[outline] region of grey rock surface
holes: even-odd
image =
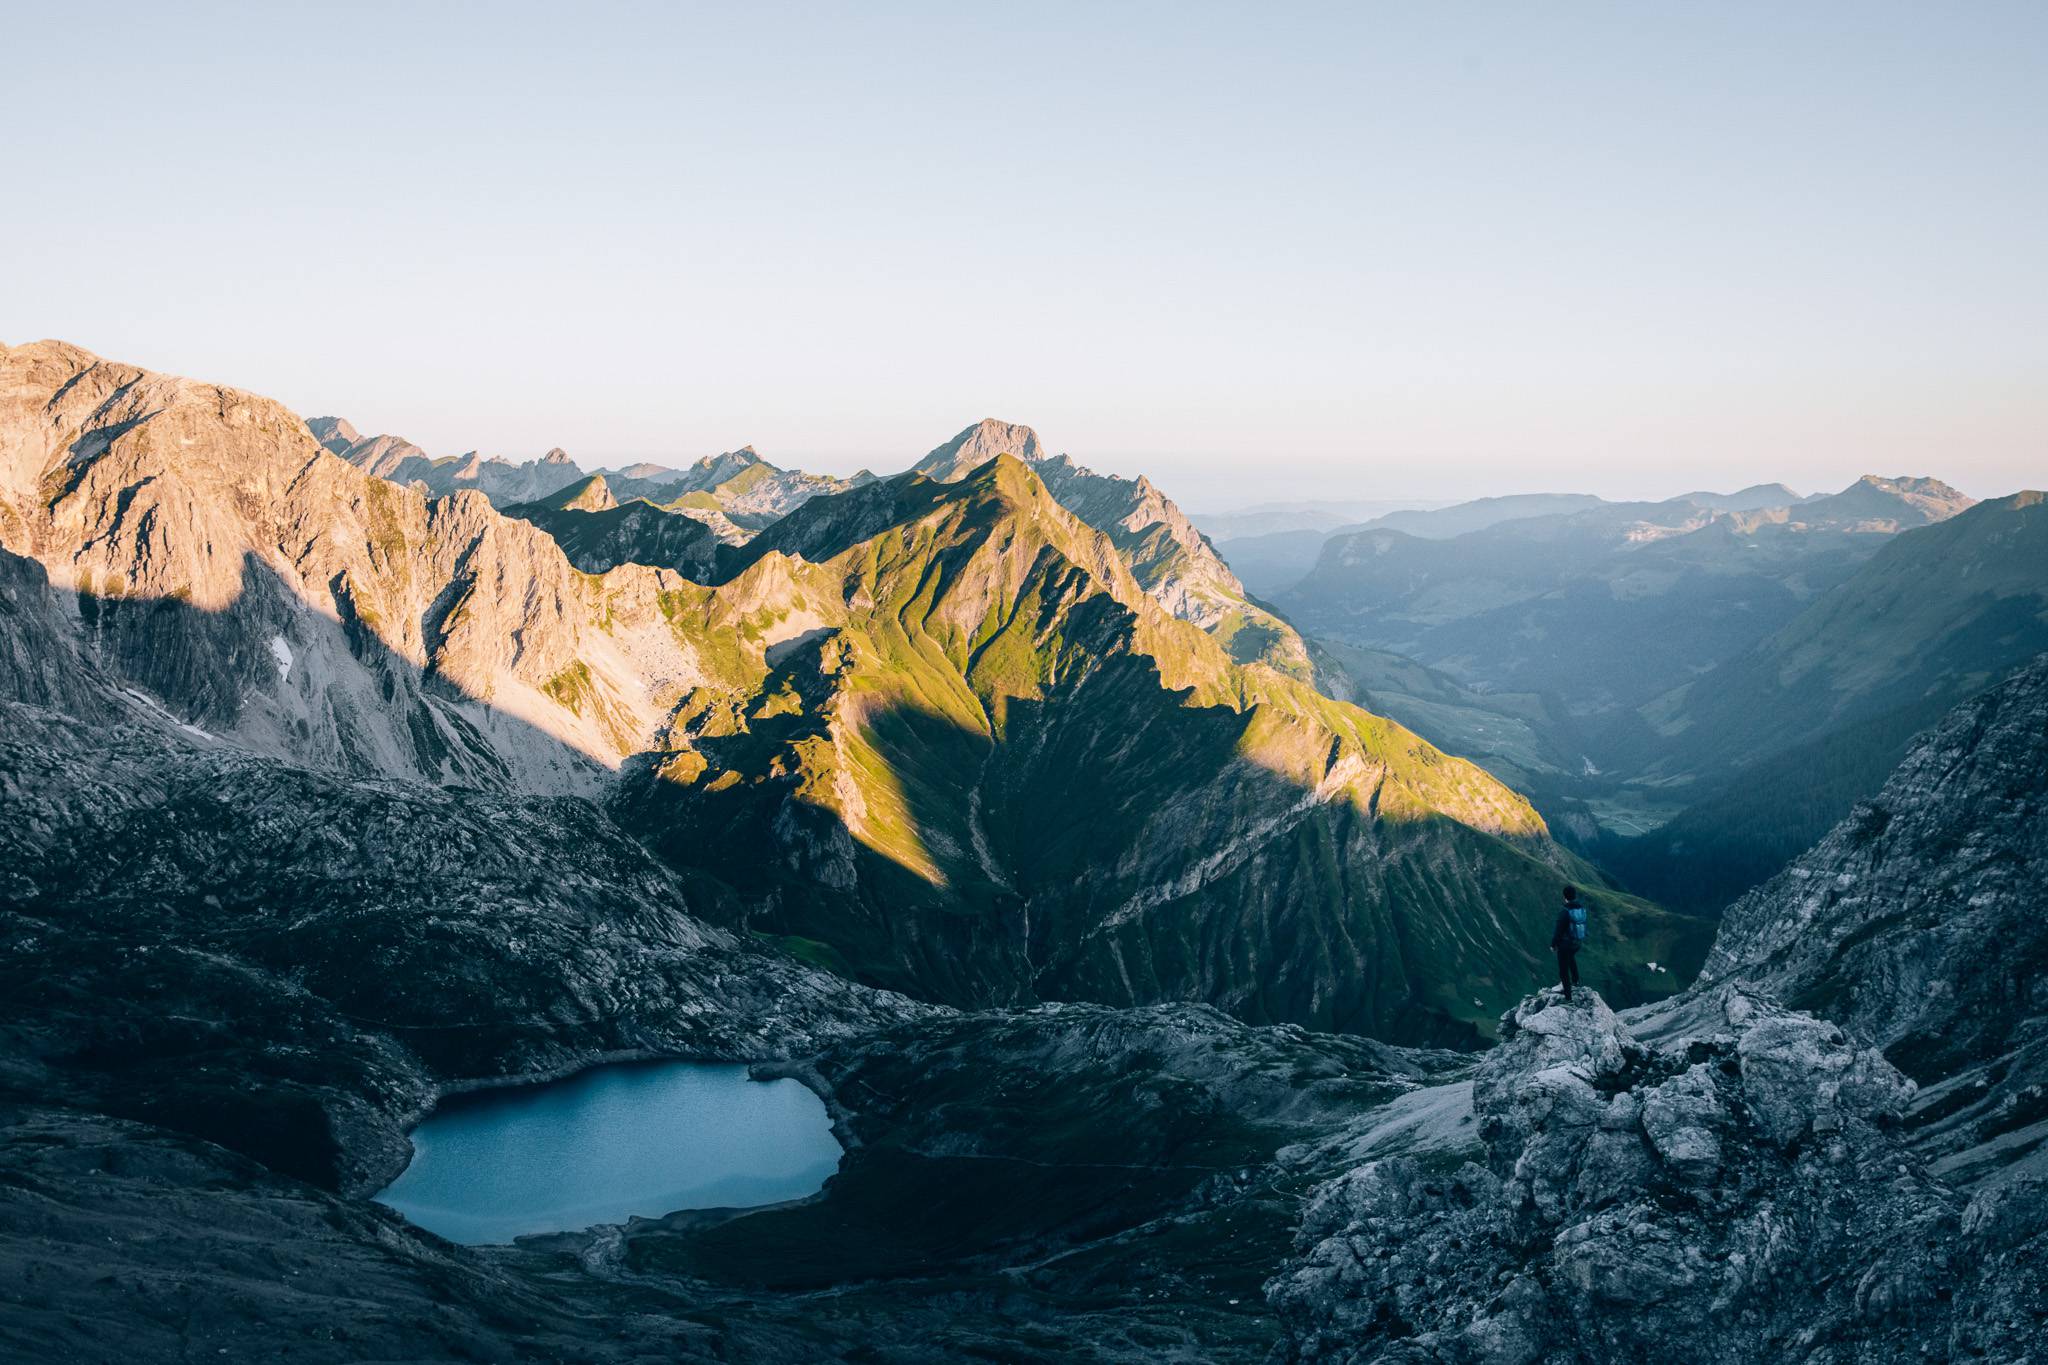
[[[1915,1139],[1955,1178],[1967,1181],[1993,1176],[2018,1159],[2047,1174],[2042,1145],[2048,1142],[2048,657],[1964,704],[1920,740],[1882,789],[1783,873],[1730,907],[1702,978],[1761,990],[1835,1020],[1874,1042],[1924,1089],[1915,1107]]]
[[[1875,1361],[1951,1353],[2014,1361],[2028,1358],[2043,1309],[2043,1218],[2032,1187],[1998,1201],[1971,1202],[1928,1172],[1900,1131],[1912,1083],[1840,1027],[1724,986],[1691,998],[1687,1029],[1658,1047],[1645,1044],[1590,991],[1569,1005],[1547,990],[1503,1019],[1501,1044],[1481,1061],[1472,1094],[1483,1150],[1462,1164],[1397,1157],[1367,1163],[1320,1187],[1305,1212],[1295,1261],[1268,1284],[1268,1299],[1292,1329],[1281,1359],[1307,1361]],[[2008,1312],[2022,1335],[2002,1332]]]

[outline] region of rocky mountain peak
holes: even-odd
[[[603,475],[594,474],[579,482],[568,486],[545,502],[554,509],[593,512],[607,511],[620,506]]]
[[[699,470],[732,469],[763,462],[755,448],[750,443],[731,451],[701,457],[695,461],[693,467]]]
[[[342,453],[362,439],[358,430],[347,419],[336,416],[321,416],[308,419],[306,425],[320,443],[331,451]]]
[[[1797,507],[1797,519],[1810,522],[1835,522],[1872,529],[1904,529],[1946,520],[1976,505],[1973,498],[1932,477],[1864,475],[1842,492],[1810,499]]]
[[[573,464],[571,457],[561,447],[554,447],[547,451],[541,458],[541,463],[551,465]]]
[[[1006,454],[1034,463],[1050,459],[1050,453],[1031,427],[986,417],[963,430],[950,440],[937,447],[913,466],[914,471],[942,481],[956,480],[998,455]]]

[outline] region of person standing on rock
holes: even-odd
[[[1565,1001],[1569,1003],[1580,978],[1575,957],[1587,938],[1588,911],[1580,901],[1576,886],[1566,885],[1563,889],[1563,904],[1555,922],[1551,945],[1557,955],[1560,979]]]

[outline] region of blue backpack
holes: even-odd
[[[1566,912],[1569,918],[1571,940],[1576,944],[1581,944],[1587,939],[1588,929],[1588,916],[1587,909],[1583,904],[1573,903],[1566,906]]]

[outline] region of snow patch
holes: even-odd
[[[268,642],[270,651],[276,661],[281,681],[288,681],[294,660],[294,655],[287,641],[280,635],[273,635]]]
[[[157,700],[136,688],[122,687],[122,692],[157,716],[169,721],[181,731],[194,737],[210,741],[218,741],[219,737],[197,726],[180,720]]]

